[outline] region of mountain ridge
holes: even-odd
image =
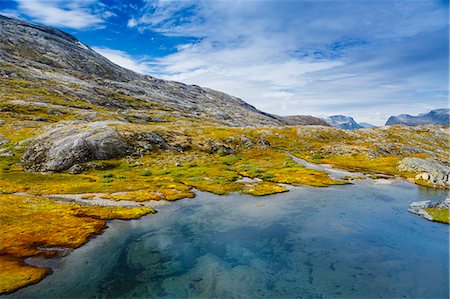
[[[348,130],[360,129],[364,127],[360,125],[350,116],[338,115],[334,115],[326,118],[325,121],[330,125],[337,128]]]
[[[449,126],[450,122],[450,108],[442,108],[438,109],[434,109],[429,112],[425,113],[421,113],[416,116],[414,116],[407,114],[401,114],[396,116],[392,116],[387,120],[386,125],[402,124],[402,125],[413,126],[427,124],[436,124],[445,126]]]
[[[253,106],[240,99],[215,90],[173,81],[167,81],[147,75],[143,75],[119,66],[99,54],[73,36],[60,30],[45,26],[37,25],[21,20],[7,17],[0,15],[0,25],[2,29],[0,33],[0,61],[3,65],[3,75],[14,74],[14,69],[19,71],[21,79],[36,81],[46,80],[48,85],[53,84],[54,90],[63,90],[71,93],[73,97],[92,105],[96,105],[110,109],[129,109],[140,110],[140,114],[150,109],[158,112],[160,118],[168,114],[178,117],[199,118],[213,124],[219,123],[230,126],[281,126],[291,122],[284,117],[274,115],[259,110]],[[308,118],[315,124],[320,123],[319,119],[309,116],[302,119],[302,124],[308,124]],[[70,91],[63,84],[72,84]]]

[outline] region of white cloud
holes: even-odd
[[[112,16],[112,13],[104,10],[98,7],[95,10],[95,1],[85,0],[71,0],[67,1],[55,0],[51,1],[41,0],[17,0],[18,4],[18,12],[26,15],[32,18],[32,20],[41,23],[52,26],[57,26],[61,27],[78,29],[89,28],[103,24],[105,21],[104,19]]]
[[[142,74],[147,74],[151,73],[151,69],[148,62],[142,60],[138,60],[133,57],[125,52],[108,48],[102,47],[92,47],[92,49],[103,56],[107,58],[114,63],[125,68],[129,69]]]
[[[382,124],[390,114],[415,113],[447,104],[446,94],[448,57],[445,50],[431,45],[442,45],[448,43],[448,38],[441,34],[447,26],[447,11],[434,2],[408,1],[384,2],[375,1],[323,2],[288,1],[284,2],[270,1],[258,2],[250,1],[234,2],[224,1],[196,2],[150,1],[144,12],[129,19],[129,27],[134,27],[141,31],[149,30],[156,31],[168,36],[183,36],[199,38],[197,42],[180,45],[175,53],[152,61],[151,73],[162,78],[214,88],[242,98],[260,109],[276,114],[311,114],[321,116],[333,114],[351,114],[358,120]]]
[[[132,18],[128,20],[127,27],[132,28],[136,26],[137,25],[137,21],[134,19]]]

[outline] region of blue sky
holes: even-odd
[[[55,27],[70,33],[114,62],[130,69],[161,78],[209,87],[240,97],[262,110],[282,115],[309,114],[322,117],[335,114],[352,115],[358,121],[382,125],[390,115],[403,113],[416,114],[432,109],[448,106],[449,28],[449,1],[386,1],[382,0],[328,1],[170,1],[18,0],[0,0],[0,13]]]

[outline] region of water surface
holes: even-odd
[[[105,233],[56,263],[54,273],[39,284],[18,291],[11,297],[44,298],[77,297],[89,298],[98,297],[160,297],[177,298],[181,297],[292,298],[354,298],[447,298],[449,287],[449,233],[447,225],[429,222],[406,211],[410,202],[421,200],[440,200],[445,198],[445,192],[428,190],[403,182],[391,184],[375,184],[371,181],[348,186],[337,186],[326,188],[296,188],[287,193],[259,198],[234,194],[225,197],[200,192],[195,199],[185,199],[161,208],[158,214],[131,221],[111,221]]]

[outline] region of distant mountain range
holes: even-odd
[[[365,128],[370,128],[377,127],[373,125],[368,123],[357,123],[352,117],[341,115],[333,115],[335,116],[326,117],[328,118],[324,119],[328,124],[334,127],[347,130],[351,130]]]
[[[364,123],[359,123],[360,126],[364,128],[373,128],[378,127],[374,125],[369,123],[363,122]]]
[[[446,126],[450,125],[450,108],[442,108],[440,109],[434,109],[427,113],[422,113],[416,116],[405,114],[401,114],[397,116],[390,116],[385,125],[393,125],[398,124],[410,126],[413,126],[429,124],[434,124]],[[338,128],[347,130],[351,130],[365,128],[373,128],[377,126],[367,123],[357,123],[353,118],[349,116],[339,115],[333,115],[335,116],[330,116],[324,119],[325,122],[331,126]]]
[[[450,122],[450,108],[443,108],[439,109],[432,110],[427,113],[423,113],[416,116],[412,116],[407,114],[403,114],[396,116],[391,116],[386,123],[386,125],[403,124],[401,125],[413,126],[425,124],[436,124],[441,125],[448,126]]]

